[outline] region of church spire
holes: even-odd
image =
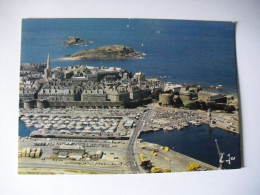
[[[46,79],[48,79],[51,75],[51,70],[50,61],[49,52],[48,54],[47,61],[47,65],[45,69],[44,70],[44,74]]]
[[[50,59],[49,54],[48,52],[47,63],[47,69],[51,70],[49,69],[51,69],[50,64]]]

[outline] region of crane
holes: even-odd
[[[215,139],[216,145],[218,151],[219,159],[219,169],[223,169],[222,163],[223,165],[224,161],[223,159],[224,153],[221,152],[219,148],[219,146],[217,140],[218,139]]]

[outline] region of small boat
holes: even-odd
[[[83,127],[81,126],[76,126],[75,129],[78,130],[83,129]]]
[[[203,124],[201,122],[197,121],[196,121],[194,125],[197,126],[201,126]]]
[[[167,126],[162,129],[166,131],[171,131],[173,129],[171,127]]]
[[[27,122],[26,127],[33,127],[33,124],[32,123],[28,123]]]

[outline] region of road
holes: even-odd
[[[136,127],[132,135],[129,140],[129,143],[126,149],[126,161],[129,166],[132,173],[139,173],[139,169],[134,156],[134,149],[136,140],[139,135],[139,133],[143,127],[143,122],[148,120],[147,119],[150,117],[152,110],[153,109],[149,109],[151,107],[148,107],[148,110],[149,111],[145,112],[139,120],[140,122]]]
[[[106,167],[88,166],[71,165],[63,164],[45,163],[20,163],[17,165],[21,168],[42,168],[59,169],[71,169],[75,170],[90,171],[98,172],[103,173],[110,173],[117,174],[121,171],[119,169],[115,169],[115,166]],[[122,170],[124,169],[122,167],[118,167]]]

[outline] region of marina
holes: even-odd
[[[116,119],[97,117],[83,117],[79,118],[63,117],[52,117],[54,116],[46,117],[36,116],[32,117],[28,116],[28,117],[23,116],[21,119],[25,123],[26,127],[30,128],[31,127],[35,127],[37,132],[38,131],[44,131],[47,133],[51,131],[55,133],[59,132],[57,131],[64,132],[68,131],[75,132],[104,132],[111,133],[116,132],[116,130],[121,120],[117,118]]]
[[[120,139],[129,139],[132,133],[132,129],[138,121],[138,117],[142,112],[142,108],[124,110],[126,109],[107,109],[103,110],[97,109],[68,108],[66,110],[62,109],[50,108],[42,110],[38,109],[34,109],[30,110],[20,109],[19,132],[19,136],[23,137],[27,136],[40,137],[69,137],[73,138],[80,137],[84,138],[91,137],[96,139],[99,138],[105,139],[109,137]]]
[[[207,124],[211,127],[217,127],[224,130],[239,134],[239,117],[233,114],[219,113],[206,111],[171,108],[154,106],[149,119],[144,125],[144,131],[152,131],[163,130],[168,131],[177,130],[181,130],[191,125],[200,126],[203,124]]]

